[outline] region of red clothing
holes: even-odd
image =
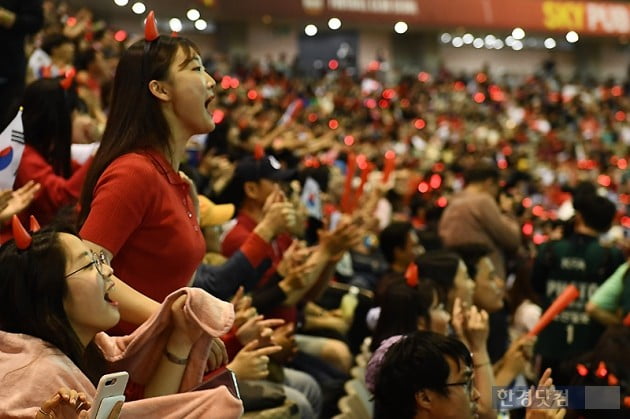
[[[222,243],[222,252],[227,258],[239,249],[256,227],[257,223],[248,215],[241,211],[237,217],[237,223],[225,237]],[[292,238],[287,234],[281,234],[274,239],[268,252],[268,256],[272,261],[272,266],[268,268],[259,282],[259,286],[263,285],[276,273],[277,265],[281,260],[284,253],[292,243]],[[283,318],[287,323],[291,322],[295,323],[297,319],[297,310],[295,306],[282,306],[274,309],[270,312],[265,314],[270,318]]]
[[[196,269],[202,260],[205,252],[205,243],[194,213],[194,206],[189,194],[189,186],[173,169],[161,153],[154,151],[143,151],[123,155],[112,162],[103,173],[96,184],[89,214],[80,232],[81,238],[94,242],[113,253],[112,267],[121,280],[143,294],[159,302],[172,292],[189,284]],[[119,331],[129,332],[136,327],[120,322]]]
[[[17,171],[14,189],[18,189],[32,179],[41,184],[41,190],[31,204],[20,216],[23,222],[27,221],[29,215],[34,215],[42,225],[50,223],[61,207],[76,204],[88,170],[93,158],[88,159],[82,166],[73,161],[72,168],[72,175],[67,179],[54,173],[52,166],[31,146],[26,145]]]
[[[224,256],[229,257],[241,248],[255,228],[258,223],[249,216],[241,211],[236,219],[237,223],[228,233],[225,237],[222,243],[222,252]],[[273,239],[269,248],[266,256],[272,260],[272,266],[266,271],[260,284],[264,284],[271,275],[275,273],[277,265],[281,260],[284,253],[292,243],[292,238],[287,234],[282,234]]]

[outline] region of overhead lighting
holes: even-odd
[[[544,40],[544,44],[545,48],[550,49],[552,49],[556,47],[556,41],[552,38],[547,38]]]
[[[127,5],[129,0],[114,0],[114,3],[117,5],[122,7]]]
[[[484,45],[484,40],[480,38],[475,38],[472,43],[473,47],[477,48],[478,49],[483,47]]]
[[[399,34],[403,34],[403,33],[407,32],[408,28],[408,24],[406,22],[400,21],[394,25],[394,31]]]
[[[200,31],[204,31],[207,27],[208,26],[207,22],[203,19],[199,19],[194,22],[194,24],[195,28]]]
[[[340,19],[335,17],[331,18],[330,18],[328,22],[328,27],[332,30],[338,30],[341,26],[342,24]]]
[[[174,32],[181,32],[183,26],[181,20],[177,18],[171,18],[169,21],[169,25],[170,29]]]
[[[570,31],[566,34],[566,38],[567,42],[572,43],[576,43],[579,39],[579,35],[574,31]]]
[[[141,2],[137,2],[132,5],[132,11],[136,14],[143,14],[146,10],[146,6]]]
[[[441,42],[445,44],[446,44],[450,43],[452,39],[452,35],[449,33],[442,33],[440,37]]]
[[[494,43],[493,48],[498,50],[503,48],[504,46],[504,42],[500,39],[496,39]]]
[[[505,40],[505,45],[509,46],[507,47],[512,47],[515,41],[514,37],[510,36],[507,36]]]
[[[513,50],[518,51],[523,49],[523,43],[519,40],[515,40],[511,46]]]
[[[517,40],[522,40],[525,36],[525,32],[522,28],[518,27],[517,27],[513,29],[512,33],[512,37]]]
[[[200,17],[200,12],[196,9],[189,9],[186,15],[189,20],[193,21],[197,21]]]
[[[307,36],[311,36],[311,37],[316,35],[318,31],[318,27],[313,24],[308,24],[307,26],[306,24],[304,31]]]
[[[472,34],[468,33],[467,33],[462,36],[462,39],[464,43],[464,44],[468,45],[472,44],[474,40],[474,36]]]
[[[464,43],[462,37],[454,37],[452,40],[452,45],[457,48],[458,48],[464,45]]]

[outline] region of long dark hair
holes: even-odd
[[[435,295],[439,295],[437,288],[434,282],[430,280],[424,280],[416,287],[410,287],[404,282],[400,282],[392,284],[385,290],[381,304],[381,312],[374,333],[371,345],[371,350],[375,351],[385,339],[395,335],[403,335],[414,332],[418,329],[418,322],[421,318],[425,320],[428,329],[430,326],[430,310]]]
[[[55,174],[67,178],[71,175],[72,111],[77,107],[77,96],[73,88],[65,90],[61,87],[59,78],[53,79],[40,79],[30,84],[26,87],[23,99],[23,112],[22,117],[25,142],[36,150],[52,167]]]
[[[102,354],[93,340],[85,349],[69,321],[63,306],[63,301],[68,291],[65,275],[66,261],[66,253],[59,239],[59,231],[74,234],[70,228],[61,227],[44,229],[32,235],[33,240],[29,249],[21,250],[17,248],[14,239],[0,247],[0,265],[2,272],[0,276],[0,329],[12,333],[21,333],[39,338],[59,349],[74,362],[95,385],[105,370],[105,362]]]
[[[151,149],[170,154],[172,150],[169,142],[171,130],[162,112],[159,101],[150,91],[148,85],[151,80],[166,80],[169,74],[169,68],[180,48],[187,54],[185,65],[200,51],[192,42],[184,38],[161,36],[151,43],[149,50],[145,52],[146,41],[142,40],[135,43],[124,53],[119,62],[113,82],[110,111],[100,146],[86,177],[80,200],[79,224],[83,223],[90,211],[95,186],[98,180],[110,163],[120,156],[133,151]]]

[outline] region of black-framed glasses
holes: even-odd
[[[443,386],[449,387],[450,386],[464,386],[464,388],[467,393],[467,394],[472,395],[473,385],[473,377],[471,377],[465,381],[452,383],[447,383]]]
[[[107,257],[103,251],[98,253],[92,252],[91,253],[92,260],[87,264],[81,267],[70,273],[65,275],[65,279],[83,270],[88,268],[93,265],[95,266],[98,273],[104,278],[109,277],[104,272],[103,265],[109,265],[109,261]]]

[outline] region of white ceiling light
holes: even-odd
[[[328,22],[328,27],[332,30],[338,30],[341,26],[341,21],[339,18],[333,17],[334,18],[330,18]]]
[[[458,48],[464,45],[463,39],[460,37],[454,37],[452,40],[452,45],[457,48]]]
[[[473,47],[477,48],[478,49],[483,47],[484,45],[484,40],[480,38],[475,38],[473,41]]]
[[[520,40],[524,38],[525,36],[525,32],[522,28],[518,27],[517,27],[513,29],[512,33],[512,37],[517,40]]]
[[[570,43],[576,43],[579,39],[579,35],[574,31],[569,31],[566,35],[566,40]]]
[[[137,2],[132,5],[132,11],[137,14],[143,14],[146,10],[146,6],[141,2]]]
[[[512,36],[508,36],[505,40],[505,45],[509,46],[507,47],[512,47],[513,43],[514,45],[515,40]]]
[[[170,29],[174,32],[181,32],[183,26],[181,21],[177,18],[173,18],[169,20],[169,25]]]
[[[200,12],[196,9],[190,9],[187,11],[187,15],[186,15],[189,20],[194,21],[198,20],[200,17]]]
[[[515,40],[511,46],[513,50],[518,51],[523,49],[523,43],[519,40]]]
[[[468,33],[467,33],[462,36],[462,39],[464,43],[464,44],[468,45],[472,44],[474,40],[474,36],[472,34]]]
[[[206,21],[203,19],[199,19],[195,21],[194,25],[197,30],[202,31],[206,29],[208,25]]]
[[[114,3],[117,5],[122,7],[127,5],[128,4],[128,0],[114,0]]]
[[[394,31],[399,34],[403,34],[404,33],[408,30],[408,24],[402,21],[398,21],[394,26]]]
[[[307,26],[306,24],[304,31],[307,36],[314,36],[317,34],[318,30],[318,28],[313,24],[308,24]]]
[[[544,46],[548,49],[552,49],[556,47],[556,41],[552,38],[546,38],[544,42]]]
[[[450,43],[452,39],[452,35],[449,33],[443,33],[440,37],[441,42],[445,44]]]
[[[494,43],[493,47],[498,50],[503,48],[504,46],[504,42],[500,39],[496,39]]]

